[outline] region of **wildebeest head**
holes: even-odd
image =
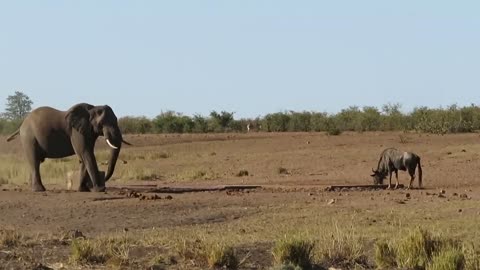
[[[386,177],[386,173],[382,172],[381,172],[377,170],[372,169],[373,174],[371,174],[371,176],[373,179],[373,184],[376,185],[383,184],[383,182]]]

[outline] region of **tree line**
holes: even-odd
[[[480,107],[474,104],[462,107],[453,105],[443,108],[416,107],[410,112],[402,112],[400,104],[388,104],[379,108],[371,106],[360,107],[354,106],[344,109],[337,113],[331,114],[323,112],[307,111],[300,112],[288,111],[272,113],[261,117],[235,119],[233,112],[221,111],[222,112],[212,111],[208,116],[198,115],[189,116],[178,112],[170,111],[162,112],[154,118],[149,118],[142,116],[128,116],[119,118],[119,125],[124,134],[167,133],[206,133],[229,132],[247,132],[247,125],[251,131],[272,132],[326,132],[331,135],[338,135],[345,131],[412,131],[439,134],[473,132],[480,129]],[[16,92],[7,98],[6,111],[0,116],[0,133],[7,134],[16,130],[24,117],[31,109],[32,102],[29,97],[20,92]]]

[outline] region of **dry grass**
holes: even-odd
[[[428,231],[419,227],[413,230],[405,237],[399,241],[397,245],[396,252],[397,263],[399,267],[412,269],[415,268],[425,268],[429,262],[430,262],[434,252],[438,250],[439,240],[435,237]]]
[[[229,246],[220,243],[216,243],[211,245],[207,246],[206,250],[207,256],[207,262],[209,267],[212,268],[235,269],[237,269],[239,265],[239,260],[236,255],[233,247]]]
[[[396,256],[394,248],[390,243],[384,240],[380,240],[375,243],[375,261],[377,268],[382,269],[392,269],[396,267],[397,265],[396,260]]]
[[[20,244],[24,243],[24,238],[23,234],[22,234],[16,230],[0,230],[0,247],[11,248],[15,247]]]
[[[313,241],[304,239],[297,238],[290,236],[285,236],[282,240],[277,241],[272,252],[276,265],[286,265],[290,264],[296,267],[298,266],[302,269],[311,269],[313,263],[313,259],[314,255],[313,253],[315,245]]]
[[[71,243],[71,247],[70,262],[74,264],[102,264],[106,263],[112,267],[121,267],[129,264],[130,254],[131,248],[137,243],[124,234],[122,235],[105,237],[100,237],[93,239],[74,239]]]
[[[429,263],[425,270],[454,270],[465,269],[465,257],[461,249],[457,247],[450,246],[442,249],[433,256],[430,265]]]
[[[335,225],[332,231],[328,232],[328,231],[321,235],[317,249],[319,259],[322,264],[351,268],[368,266],[368,258],[363,237],[360,236],[358,228],[354,226],[342,228],[337,225]]]
[[[104,253],[101,250],[97,243],[91,240],[79,239],[74,239],[71,244],[71,249],[70,262],[74,264],[93,264],[104,263],[106,260]]]

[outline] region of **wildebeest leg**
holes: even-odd
[[[395,172],[396,180],[395,190],[396,189],[397,189],[399,184],[398,177],[398,170],[397,169],[393,172]]]
[[[415,178],[415,171],[410,169],[408,171],[411,178],[410,181],[408,188],[408,189],[412,188],[412,185]]]
[[[387,188],[387,189],[391,189],[391,185],[392,175],[392,171],[389,171],[389,184]]]

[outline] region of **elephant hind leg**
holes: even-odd
[[[42,184],[40,172],[40,160],[36,159],[29,161],[32,172],[31,173],[31,177],[32,191],[37,192],[41,192],[46,191],[46,190],[43,184]]]
[[[32,187],[32,191],[37,192],[42,192],[46,190],[43,184],[42,184],[40,172],[40,165],[45,159],[45,157],[39,153],[37,144],[32,147],[26,147],[29,149],[25,149],[25,155],[29,164],[31,171],[31,179],[30,177]]]

